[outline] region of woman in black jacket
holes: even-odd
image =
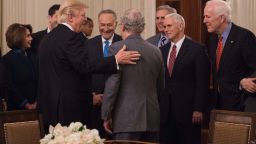
[[[32,29],[30,25],[24,25],[16,23],[10,25],[7,30],[5,36],[6,34],[6,41],[8,46],[11,50],[7,54],[3,56],[3,61],[7,72],[7,102],[8,110],[27,109],[36,109],[37,87],[37,64],[36,57],[30,52],[28,48],[30,48],[32,39],[31,35]]]

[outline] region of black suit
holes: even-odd
[[[7,83],[6,78],[6,70],[1,56],[0,59],[0,99],[3,100],[1,99],[6,99],[6,81]]]
[[[216,70],[216,50],[218,41],[217,34],[213,34],[210,39],[209,47],[213,73],[213,85],[216,98],[216,105],[218,109],[235,110],[243,110],[243,99],[241,96],[241,92],[242,92],[239,88],[241,79],[250,76],[256,69],[256,39],[253,33],[245,29],[234,24],[233,23],[231,29],[226,41],[221,58],[218,73]]]
[[[203,112],[205,105],[205,100],[208,93],[209,80],[210,66],[205,47],[196,43],[186,37],[183,43],[176,58],[172,74],[172,76],[169,75],[167,67],[167,61],[168,55],[171,45],[170,43],[166,44],[161,50],[163,55],[164,63],[166,68],[165,83],[165,89],[163,93],[160,98],[160,111],[161,129],[160,131],[161,143],[190,144],[200,144],[200,126],[192,124],[192,115],[193,111],[198,111]]]
[[[33,39],[31,45],[31,51],[37,55],[39,45],[42,39],[47,33],[47,29],[44,30],[40,31],[39,31],[35,33],[34,33],[31,35]]]
[[[99,35],[95,37],[86,41],[87,46],[88,50],[89,56],[91,59],[101,59],[105,56],[103,56],[103,50],[102,37],[103,36]],[[92,118],[92,127],[98,129],[101,137],[105,137],[105,131],[103,127],[103,120],[101,120],[101,105],[97,106],[95,106],[93,107]],[[105,74],[93,74],[92,77],[92,91],[98,94],[103,94],[105,85],[105,82],[107,78],[107,75]],[[113,40],[112,43],[122,40],[121,36],[114,34]]]
[[[3,61],[6,69],[7,81],[7,96],[8,110],[26,109],[23,106],[27,103],[33,104],[36,100],[37,96],[37,86],[38,80],[37,63],[35,55],[29,51],[25,54],[25,52],[20,49],[10,50],[6,55],[3,56]]]
[[[81,90],[81,86],[84,86],[84,82],[81,83],[81,79],[86,75],[90,78],[90,72],[116,72],[116,61],[114,56],[103,59],[99,59],[95,61],[89,59],[87,49],[84,45],[83,39],[80,34],[72,31],[67,27],[67,26],[60,24],[42,39],[39,49],[39,85],[38,92],[39,90],[38,101],[38,107],[43,117],[44,123],[47,125],[51,124],[56,125],[59,121],[61,124],[68,125],[70,122],[79,121],[86,124],[89,118],[86,112],[87,104],[91,105],[92,101],[86,101],[88,100],[87,96],[83,94]],[[90,92],[90,85],[87,87],[83,87]],[[89,85],[91,80],[87,81]]]

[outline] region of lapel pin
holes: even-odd
[[[232,41],[231,39],[231,43],[234,43],[233,39]]]

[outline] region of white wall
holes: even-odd
[[[232,12],[232,18],[234,22],[235,23],[250,30],[256,34],[256,0],[229,0],[231,4]]]
[[[48,10],[50,6],[54,4],[63,2],[65,0],[2,0],[3,4],[3,14],[2,31],[1,35],[2,43],[2,54],[3,54],[9,51],[6,44],[4,34],[6,30],[9,25],[16,22],[18,23],[31,24],[34,32],[47,28],[47,20]],[[143,14],[144,14],[146,23],[146,27],[142,35],[142,36],[146,38],[152,35],[154,35],[155,31],[155,25],[154,21],[155,11],[155,4],[156,6],[155,0],[80,0],[89,6],[87,13],[87,16],[91,17],[94,21],[95,27],[94,25],[93,36],[94,36],[99,34],[98,29],[98,25],[97,16],[99,12],[103,9],[109,8],[114,10],[117,14],[118,18],[123,14],[124,10],[131,8],[136,8],[140,9]]]
[[[8,26],[15,22],[32,24],[34,32],[41,30],[46,28],[47,22],[47,18],[48,8],[52,5],[56,3],[60,3],[65,0],[0,0],[0,18],[2,21],[0,22],[0,47],[2,47],[2,54],[6,53],[8,50],[7,46],[6,46],[4,34]],[[91,17],[94,21],[95,26],[93,32],[93,36],[98,35],[98,28],[97,15],[99,11],[103,9],[110,8],[117,12],[119,18],[125,9],[132,8],[137,8],[141,10],[144,14],[146,22],[146,27],[144,31],[142,37],[147,38],[155,33],[155,10],[156,0],[83,0],[89,7],[87,16]],[[226,0],[231,3],[232,13],[232,18],[235,23],[248,29],[256,33],[256,0]],[[2,1],[2,8],[1,6]],[[2,39],[2,45],[1,43]]]

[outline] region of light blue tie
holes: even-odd
[[[163,36],[160,41],[159,47],[161,47],[165,45],[166,43],[167,45],[167,38],[164,36]]]
[[[109,41],[107,40],[103,42],[105,43],[103,54],[104,54],[104,57],[107,57],[108,55]]]

